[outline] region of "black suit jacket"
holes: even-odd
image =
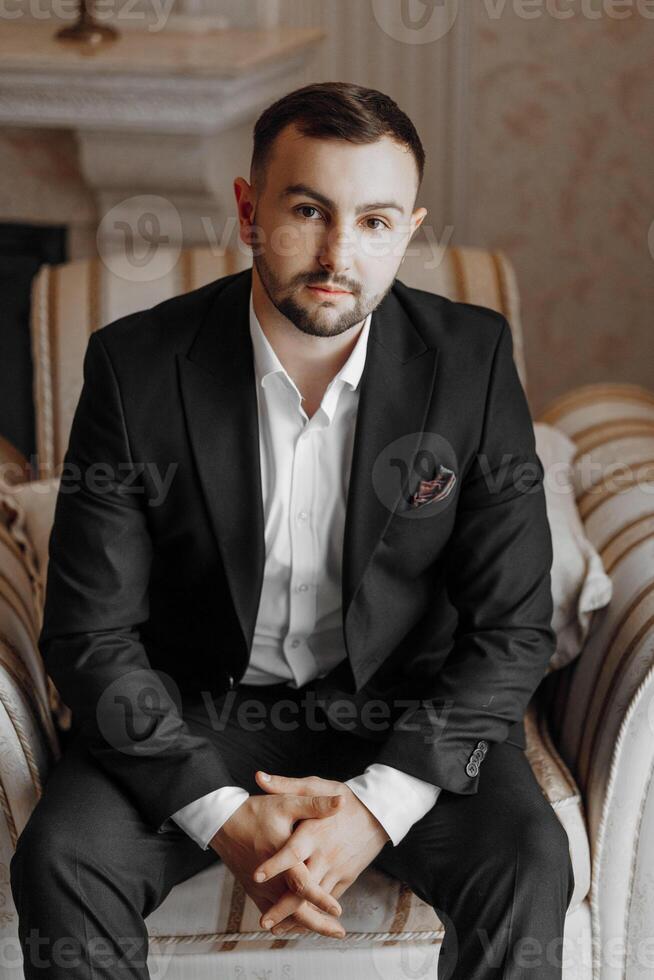
[[[84,359],[84,382],[71,430],[50,540],[44,621],[39,643],[45,664],[93,755],[131,796],[149,823],[157,830],[176,809],[233,780],[215,746],[183,722],[184,701],[222,693],[244,675],[253,638],[265,559],[254,370],[249,321],[250,268],[112,322],[91,335]],[[508,739],[524,747],[523,713],[554,652],[550,579],[552,548],[531,416],[513,361],[511,331],[504,317],[490,310],[411,288],[397,280],[372,317],[355,431],[343,547],[342,608],[347,658],[316,684],[328,708],[332,698],[350,698],[355,707],[376,698],[391,709],[384,731],[362,724],[359,733],[380,741],[376,759],[456,793],[476,793],[488,746]],[[413,511],[408,502],[420,479],[431,477],[442,463],[456,475],[452,492]]]

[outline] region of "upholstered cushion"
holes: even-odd
[[[49,677],[45,673],[37,645],[41,625],[47,568],[49,535],[53,520],[59,482],[57,478],[7,486],[0,483],[0,637],[18,651],[50,709],[56,716],[58,727],[64,729],[69,726],[70,714]]]
[[[219,977],[242,980],[331,980],[341,976],[358,980],[406,980],[409,976],[421,980],[435,980],[444,973],[438,972],[442,935],[425,941],[417,933],[408,942],[384,937],[385,933],[362,932],[349,934],[341,941],[313,934],[302,941],[279,940],[260,946],[255,942],[230,943],[177,936],[150,937],[149,969],[152,977],[163,977],[167,980],[215,980]],[[587,899],[566,917],[563,950],[553,947],[555,956],[563,961],[562,980],[592,980],[591,913]],[[196,901],[200,891],[199,875],[189,883],[188,901],[193,901],[192,887],[196,888]],[[204,894],[214,894],[208,874]]]
[[[240,948],[265,949],[283,946],[334,945],[334,940],[313,935],[289,939],[276,938],[258,926],[260,911],[221,861],[174,888],[162,904],[146,921],[151,939],[160,953],[195,953]],[[445,929],[434,910],[397,880],[375,868],[368,868],[339,899],[343,908],[342,922],[348,933],[342,943],[351,944],[410,940],[440,945]],[[568,834],[575,878],[575,888],[568,914],[572,914],[583,901],[590,889],[590,858],[579,792],[569,772],[556,752],[539,718],[536,702],[531,702],[525,720],[527,755],[541,788]]]
[[[13,845],[40,796],[43,783],[51,767],[59,756],[58,740],[53,723],[46,675],[36,645],[40,619],[36,569],[33,549],[28,537],[24,515],[13,494],[13,489],[0,488],[0,821],[6,825],[6,833],[0,833],[0,851]],[[7,884],[0,873],[0,910],[6,906]],[[0,852],[0,868],[5,866],[5,856]]]
[[[552,535],[553,555],[551,577],[554,612],[552,624],[557,636],[557,646],[550,663],[551,669],[559,669],[572,661],[581,651],[589,631],[592,616],[595,611],[608,605],[612,595],[612,583],[604,569],[599,555],[587,536],[577,509],[572,466],[577,447],[563,432],[548,424],[536,423],[534,427],[537,452],[545,471],[544,481],[547,513]]]
[[[19,547],[33,583],[35,599],[41,613],[47,569],[49,535],[53,521],[59,482],[58,477],[44,480],[36,480],[8,487],[0,485],[0,506],[4,507],[7,515],[12,514],[10,529],[13,538]]]
[[[613,601],[596,615],[582,654],[571,666],[549,678],[551,700],[548,717],[555,740],[585,797],[590,838],[595,846],[601,824],[605,819],[607,788],[623,730],[629,727],[632,704],[654,665],[654,398],[654,392],[639,386],[607,383],[580,387],[553,402],[540,418],[562,430],[576,443],[573,471],[577,505],[587,535],[602,558],[603,565],[613,582]],[[625,806],[616,819],[623,820],[630,809]],[[647,752],[639,753],[641,761],[647,759]]]
[[[45,675],[40,657],[35,650],[40,626],[40,593],[38,585],[38,572],[35,561],[35,553],[27,532],[24,514],[17,502],[12,488],[0,487],[0,642],[12,663],[6,669],[15,672],[21,667],[21,678],[34,692],[36,698],[47,704]]]

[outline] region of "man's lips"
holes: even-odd
[[[350,295],[350,292],[346,290],[325,288],[327,287],[315,286],[310,285],[307,287],[313,290],[313,291],[327,295],[332,295],[336,296],[341,295]]]

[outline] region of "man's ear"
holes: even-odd
[[[410,219],[410,223],[411,229],[407,243],[407,247],[413,238],[428,213],[427,209],[421,208],[414,211]]]
[[[428,213],[428,209],[421,207],[414,212],[412,216],[412,222],[413,226],[412,235],[416,232],[424,220]]]

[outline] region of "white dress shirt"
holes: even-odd
[[[265,524],[265,556],[264,578],[249,663],[241,682],[257,686],[285,682],[294,689],[326,674],[346,657],[341,608],[341,575],[344,526],[360,381],[365,361],[372,313],[367,316],[350,356],[326,388],[319,408],[310,419],[302,407],[302,395],[284,368],[258,322],[250,294],[250,333],[253,346],[259,425],[261,477]],[[387,765],[370,764],[361,775],[344,781],[381,823],[395,846],[436,801],[441,788]],[[171,818],[205,850],[216,832],[250,795],[243,787],[224,786],[179,809]]]

